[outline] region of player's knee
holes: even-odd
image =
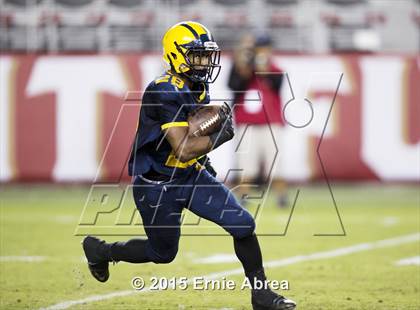
[[[248,212],[244,212],[235,225],[232,225],[229,229],[229,233],[235,238],[244,238],[253,234],[255,230],[256,225],[254,220],[252,216]]]
[[[174,260],[176,256],[178,251],[178,247],[175,247],[171,249],[164,252],[160,252],[160,253],[155,252],[153,256],[152,261],[157,264],[166,264],[170,263]]]

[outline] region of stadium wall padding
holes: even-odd
[[[142,92],[150,81],[164,70],[160,55],[152,54],[133,55],[0,55],[0,178],[1,182],[16,181],[50,181],[117,182],[129,179],[126,166],[133,137],[136,130]],[[292,181],[305,181],[324,178],[324,171],[331,180],[420,181],[420,59],[418,55],[350,55],[277,55],[272,59],[286,74],[281,93],[285,117],[288,123],[283,127],[275,164],[285,179]],[[230,169],[242,169],[235,165],[235,142],[231,142],[214,151],[210,156],[222,180]],[[231,56],[223,56],[221,76],[210,90],[214,102],[232,101],[233,95],[226,86],[231,63]]]

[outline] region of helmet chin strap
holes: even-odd
[[[207,83],[207,78],[208,70],[194,70],[191,75],[192,76],[192,80],[196,83],[198,82],[203,83]]]

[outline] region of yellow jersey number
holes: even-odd
[[[156,80],[155,81],[156,85],[157,84],[164,82],[168,82],[170,79],[170,83],[179,89],[182,89],[184,85],[184,81],[178,77],[171,75],[166,75]]]

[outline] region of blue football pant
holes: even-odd
[[[133,193],[135,202],[141,216],[146,234],[148,239],[144,241],[145,257],[137,260],[141,262],[150,261],[157,263],[170,263],[177,254],[180,235],[182,210],[186,208],[195,214],[219,225],[223,228],[237,241],[254,235],[255,223],[249,212],[241,207],[231,192],[205,170],[195,171],[186,177],[180,178],[166,184],[151,184],[138,177],[134,179]],[[131,242],[138,245],[141,240]]]

